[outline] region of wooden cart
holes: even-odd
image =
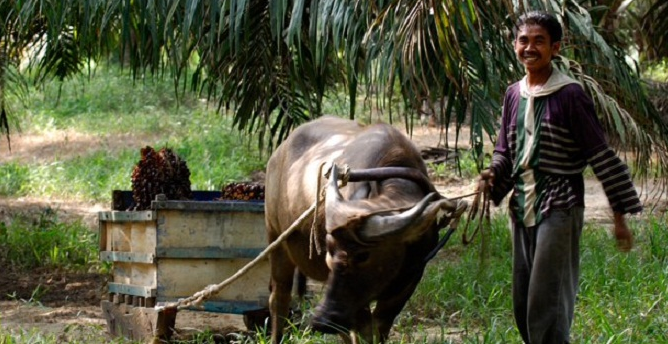
[[[134,340],[151,341],[157,338],[169,338],[175,325],[176,311],[160,310],[156,307],[188,297],[209,285],[220,283],[254,258],[266,247],[264,202],[216,201],[220,196],[219,192],[194,191],[195,201],[179,201],[167,200],[160,194],[147,211],[124,211],[131,206],[132,197],[130,191],[114,191],[113,196],[113,211],[99,212],[100,250],[100,259],[113,264],[113,278],[108,284],[108,297],[100,303],[110,332],[114,336],[121,335]],[[221,313],[244,314],[245,325],[252,328],[266,317],[269,292],[269,262],[266,259],[234,283],[203,303],[201,310]]]

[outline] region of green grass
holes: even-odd
[[[74,324],[66,326],[64,333],[56,334],[50,334],[42,332],[37,329],[25,330],[16,330],[0,331],[0,344],[45,344],[58,343],[81,344],[101,343],[116,344],[132,344],[132,342],[121,338],[109,339],[106,335],[102,335],[101,325],[78,325]]]
[[[0,222],[0,262],[4,262],[17,269],[51,268],[56,269],[85,270],[98,263],[98,233],[87,228],[81,221],[67,223],[59,220],[56,213],[50,209],[46,209],[37,218],[25,215],[15,216],[10,223]]]
[[[668,227],[665,217],[636,220],[630,223],[636,236],[636,248],[630,253],[617,252],[609,232],[609,226],[590,224],[585,227],[582,239],[580,291],[576,305],[576,313],[572,333],[573,343],[668,343],[668,322],[666,302],[668,295],[668,258],[665,243],[668,239]],[[464,247],[456,241],[449,243],[437,262],[431,262],[424,278],[401,316],[400,325],[411,314],[423,314],[444,326],[464,330],[463,343],[521,343],[511,312],[510,284],[511,268],[510,261],[511,247],[509,231],[504,216],[493,220],[491,233],[489,232],[483,264],[481,264],[479,247]]]
[[[448,161],[444,163],[440,163],[436,164],[428,162],[427,167],[431,174],[430,175],[435,182],[443,181],[453,177],[472,180],[478,177],[481,171],[478,167],[477,159],[473,156],[473,152],[469,150],[459,149],[459,158],[454,161]],[[491,163],[491,155],[486,154],[481,156],[483,169]]]
[[[13,162],[11,162],[6,164],[0,165],[0,196],[20,196],[24,194],[23,186],[27,184],[29,170],[28,166]]]
[[[31,92],[30,106],[27,118],[21,118],[25,128],[34,131],[43,131],[55,129],[74,129],[80,132],[93,133],[116,133],[137,132],[151,134],[173,134],[177,126],[181,126],[202,103],[194,96],[185,96],[180,99],[175,95],[174,87],[169,78],[162,80],[149,78],[133,82],[125,71],[113,66],[100,66],[95,68],[90,78],[82,77],[66,80],[62,86],[57,82],[49,82],[44,87]]]
[[[634,222],[634,232],[638,234],[636,238],[636,249],[629,254],[619,253],[612,246],[612,241],[600,228],[590,227],[589,230],[599,233],[585,241],[585,248],[582,255],[583,267],[578,311],[587,314],[575,318],[577,333],[575,342],[590,343],[668,343],[668,318],[665,314],[668,310],[665,300],[668,295],[668,273],[665,244],[668,239],[668,229],[665,216],[661,218],[650,218],[644,221]]]
[[[643,73],[643,77],[656,81],[661,82],[668,82],[668,59],[663,58],[663,60],[647,66]]]

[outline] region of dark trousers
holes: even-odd
[[[579,244],[583,223],[584,208],[574,208],[565,210],[553,209],[548,218],[543,219],[538,225],[526,228],[520,223],[514,223],[513,234],[513,300],[515,320],[524,342],[528,344],[561,344],[569,342],[570,328],[572,323],[579,276]]]

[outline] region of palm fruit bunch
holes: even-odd
[[[168,199],[181,200],[188,200],[193,198],[191,189],[190,172],[185,160],[183,160],[179,157],[170,149],[166,148],[163,148],[157,153],[162,159],[164,166],[166,180],[165,191]]]
[[[132,173],[132,192],[135,205],[134,210],[145,210],[149,209],[152,202],[157,194],[165,194],[167,199],[178,200],[183,200],[192,199],[192,195],[190,179],[190,172],[185,161],[181,159],[169,148],[163,148],[157,152],[151,146],[147,146],[141,149],[141,159],[135,167]]]
[[[222,192],[221,199],[224,200],[249,201],[253,201],[264,200],[265,192],[263,184],[250,182],[233,182],[228,184],[223,187]]]

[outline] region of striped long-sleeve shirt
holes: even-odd
[[[584,182],[582,173],[587,165],[591,165],[596,177],[601,183],[613,211],[624,214],[641,212],[642,206],[627,167],[608,146],[601,126],[596,116],[592,101],[579,84],[569,84],[546,96],[534,97],[532,105],[535,114],[533,148],[527,151],[525,143],[527,133],[523,122],[528,101],[520,92],[520,81],[508,87],[505,95],[501,126],[491,165],[495,178],[491,197],[496,205],[513,189],[510,206],[515,221],[524,221],[526,225],[533,225],[549,214],[551,209],[566,209],[577,206],[584,206]],[[533,185],[528,188],[523,184],[525,172],[531,172]],[[535,217],[530,224],[526,222],[528,211],[534,211]],[[535,196],[529,199],[527,189]],[[529,153],[529,160],[521,159]]]

